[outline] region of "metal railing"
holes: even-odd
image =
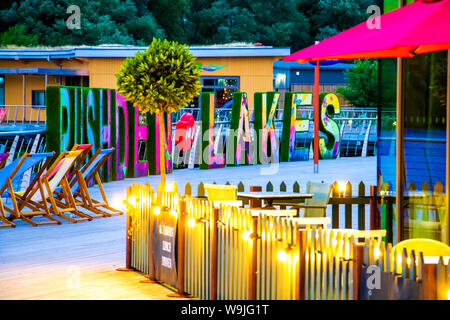
[[[45,117],[45,105],[0,105],[0,125],[7,125],[11,126],[22,125],[29,125],[42,126],[46,124]]]

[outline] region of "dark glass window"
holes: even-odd
[[[76,86],[89,87],[89,77],[87,76],[65,76],[65,85],[68,86]]]
[[[232,100],[233,92],[238,92],[240,89],[240,78],[235,76],[231,76],[229,77],[201,77],[201,81],[203,86],[202,92],[214,92],[216,95],[216,107],[219,108],[223,107],[226,103]],[[231,109],[231,105],[226,107]]]
[[[40,106],[45,105],[45,91],[43,90],[32,90],[32,105],[35,106]]]

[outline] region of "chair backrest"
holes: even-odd
[[[404,248],[406,248],[409,256],[411,249],[415,251],[416,257],[421,251],[424,257],[429,256],[450,256],[450,247],[443,243],[435,240],[427,239],[409,239],[400,242],[396,244],[393,248],[396,252],[397,256],[399,254],[401,255]]]
[[[206,184],[204,186],[209,201],[233,201],[237,200],[237,186],[226,185]]]
[[[9,153],[0,153],[0,169],[3,168],[6,163],[7,160],[9,156]]]
[[[84,180],[88,183],[100,169],[114,150],[114,148],[110,148],[106,149],[98,149],[88,162],[81,168],[80,172]],[[79,187],[76,177],[70,182],[72,193],[78,191]]]
[[[61,182],[61,181],[68,172],[71,169],[75,162],[82,152],[80,151],[68,151],[70,152],[65,152],[64,157],[57,163],[55,162],[49,170],[49,172],[53,172],[56,167],[60,169],[56,172],[53,176],[49,182],[50,189],[53,193],[56,188]],[[36,192],[31,199],[34,201],[39,201],[43,200],[40,192]],[[45,198],[49,197],[48,192],[46,187],[44,187]]]
[[[71,181],[76,174],[84,164],[88,156],[91,151],[93,145],[94,144],[91,143],[87,144],[76,144],[72,147],[71,151],[82,151],[82,153],[75,164],[72,169],[69,173],[68,180]]]
[[[332,191],[331,185],[326,183],[308,182],[307,184],[307,188],[306,192],[309,194],[313,194],[313,198],[307,199],[305,201],[305,206],[327,206],[331,193],[331,189]],[[305,208],[304,215],[305,218],[314,217],[326,217],[326,208]]]
[[[45,167],[54,155],[54,152],[48,153],[25,153],[22,157],[18,158],[0,170],[0,194],[3,193],[7,186],[7,180],[9,177],[12,181],[15,177],[19,177],[39,163],[44,160],[47,161],[30,185],[35,183],[35,182],[39,177],[40,173],[44,170]]]

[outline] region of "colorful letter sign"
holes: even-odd
[[[303,160],[307,160],[309,156],[309,148],[301,147],[296,147],[295,142],[297,132],[309,132],[309,119],[297,119],[297,109],[301,106],[308,106],[312,105],[312,93],[306,92],[287,92],[285,96],[283,119],[283,128],[280,149],[280,161],[283,162]]]
[[[205,169],[223,167],[225,162],[225,158],[223,154],[216,154],[214,151],[214,147],[215,137],[214,133],[215,113],[215,97],[214,93],[206,92],[201,93],[201,132],[202,142],[201,144],[202,148],[200,154],[200,169]]]
[[[120,95],[112,89],[108,89],[56,86],[48,86],[47,91],[47,150],[59,153],[64,150],[69,150],[75,144],[93,143],[93,149],[114,147],[115,151],[102,175],[105,180],[120,180],[126,177],[136,177],[159,173],[159,157],[154,156],[159,153],[159,144],[154,137],[159,137],[159,121],[153,121],[153,131],[150,123],[140,121],[138,108],[132,106]],[[167,172],[171,172],[171,145],[166,143],[171,140],[171,124],[170,119],[168,115],[166,126],[167,130],[165,151],[166,149]],[[154,119],[156,115],[145,115],[147,119]]]
[[[279,150],[274,123],[277,106],[280,96],[280,92],[267,92],[263,93],[255,93],[254,120],[254,127],[256,136],[258,163],[268,163],[269,159],[273,159],[269,162],[279,162]]]
[[[319,140],[319,145],[320,157],[323,159],[331,159],[336,158],[339,152],[340,146],[340,131],[339,127],[335,121],[331,117],[331,115],[340,114],[340,106],[339,101],[336,95],[332,93],[328,93],[323,99],[321,107],[319,126],[320,131],[326,135],[326,139],[322,137]]]
[[[232,117],[230,125],[230,131],[227,142],[227,165],[232,166],[242,164],[252,164],[253,160],[249,117],[249,110],[247,100],[247,93],[235,92],[233,96]]]

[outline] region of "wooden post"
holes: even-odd
[[[362,268],[364,261],[364,256],[365,244],[363,243],[358,243],[354,245],[353,250],[353,300],[358,300],[360,295],[361,277],[362,272]]]
[[[134,270],[131,265],[132,243],[132,237],[130,233],[132,222],[132,218],[130,214],[129,213],[129,208],[130,204],[127,203],[126,224],[126,259],[125,268],[117,268],[116,271],[132,271]],[[131,196],[132,192],[132,187],[127,187],[127,200]]]
[[[352,204],[345,204],[345,228],[350,229],[352,229]],[[344,197],[348,199],[349,197],[351,200],[352,196],[352,186],[350,182],[348,181],[345,188]]]
[[[436,300],[437,298],[437,282],[436,284],[437,276],[437,265],[435,264],[424,264],[423,267],[423,275],[422,286],[423,300]]]
[[[155,276],[155,270],[153,254],[154,250],[153,249],[153,227],[155,219],[155,215],[153,213],[153,207],[161,205],[162,202],[157,202],[162,199],[159,197],[157,193],[152,193],[152,189],[149,189],[150,195],[152,197],[150,206],[148,206],[148,210],[150,210],[149,228],[148,247],[148,253],[149,275],[149,279],[141,280],[140,283],[158,283]]]
[[[377,202],[377,191],[376,193],[377,187],[375,186],[370,186],[370,228],[371,230],[375,230],[380,228],[380,220]]]
[[[262,206],[262,201],[259,199],[250,199],[250,208],[261,208]],[[262,186],[250,186],[250,192],[262,192]]]
[[[299,248],[299,263],[297,280],[296,291],[296,299],[299,300],[305,300],[305,284],[306,250],[306,230],[298,230]]]
[[[404,106],[402,96],[402,85],[403,63],[402,58],[397,58],[397,86],[396,109],[396,214],[396,243],[401,242],[403,238],[402,234],[403,230],[403,195],[404,187],[403,182],[405,169],[404,171],[404,122],[403,124]]]
[[[257,290],[256,286],[257,282],[257,251],[258,229],[258,217],[253,217],[253,224],[252,245],[252,256],[251,260],[249,264],[249,273],[248,300],[256,300],[256,296]]]
[[[320,104],[319,97],[320,93],[319,90],[320,76],[320,72],[319,61],[316,61],[315,69],[314,74],[314,137],[313,141],[314,151],[314,173],[319,173],[319,130]]]
[[[211,250],[210,257],[210,300],[217,300],[217,293],[218,271],[218,229],[219,209],[215,208],[213,213],[211,229],[210,236],[211,236],[210,245],[211,245],[210,250]]]
[[[332,228],[335,229],[339,228],[339,204],[333,204],[332,207]],[[339,192],[338,184],[336,181],[332,186],[332,196],[333,198],[337,198],[340,197]]]
[[[179,200],[178,224],[177,233],[178,241],[177,264],[177,292],[172,294],[168,294],[167,297],[180,298],[184,298],[189,296],[185,293],[184,286],[185,272],[184,274],[185,268],[185,263],[184,259],[185,255],[185,216],[186,202],[183,198]]]
[[[445,229],[445,239],[442,239],[442,242],[444,242],[448,245],[450,245],[450,196],[449,187],[450,189],[450,49],[448,52],[447,77],[447,96],[446,127],[446,187],[445,204],[446,208],[445,213],[445,221],[444,225]]]

